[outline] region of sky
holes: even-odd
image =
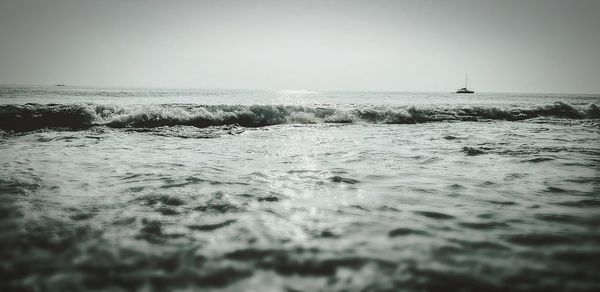
[[[111,87],[160,87],[183,88],[354,90],[367,91],[451,91],[463,86],[466,72],[473,89],[486,92],[600,93],[600,0],[497,0],[396,1],[373,0],[316,1],[148,0],[0,0],[0,84],[58,84]]]

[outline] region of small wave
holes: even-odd
[[[433,219],[442,220],[452,219],[455,217],[454,216],[442,213],[430,211],[417,211],[413,213],[420,215]]]
[[[244,209],[240,207],[233,204],[227,203],[208,203],[210,204],[203,205],[193,208],[193,210],[205,213],[219,213],[240,212],[244,210]]]
[[[231,219],[223,222],[212,224],[195,225],[191,225],[187,226],[189,229],[199,231],[212,231],[232,224],[238,221],[235,219]]]
[[[535,158],[523,160],[523,162],[527,162],[536,163],[548,161],[554,160],[553,158],[545,157],[537,157]]]
[[[453,140],[458,139],[458,137],[450,135],[447,135],[443,137],[444,139],[449,140]]]
[[[519,205],[515,202],[511,201],[504,201],[488,200],[490,201],[486,201],[495,205],[504,206],[512,206]]]
[[[83,210],[73,209],[69,209],[66,211],[72,214],[68,217],[71,219],[77,221],[90,219],[96,215],[94,211],[96,210]]]
[[[591,200],[587,199],[589,200],[569,201],[568,201],[556,203],[556,205],[559,205],[571,207],[578,207],[582,208],[589,207],[600,207],[600,200]]]
[[[388,232],[388,236],[391,237],[397,237],[411,235],[428,235],[428,233],[424,231],[420,230],[417,230],[409,228],[400,227],[392,230]]]
[[[506,246],[493,241],[476,241],[456,239],[451,239],[450,241],[458,244],[465,250],[473,251],[476,250],[490,250],[505,251],[510,249],[510,248]]]
[[[546,189],[548,191],[546,192],[555,193],[567,193],[568,191],[564,189],[556,187],[553,187],[551,186]]]
[[[600,109],[596,104],[586,106],[572,106],[559,101],[552,105],[530,108],[503,108],[476,106],[472,107],[448,107],[436,106],[410,107],[370,106],[339,106],[335,107],[268,105],[191,105],[180,104],[136,106],[99,105],[95,104],[48,104],[4,105],[0,106],[0,131],[28,131],[47,128],[83,129],[98,125],[116,128],[151,128],[169,126],[191,126],[199,128],[205,128],[213,126],[236,125],[247,127],[259,127],[282,124],[347,123],[357,123],[408,124],[447,121],[476,121],[499,120],[515,121],[543,117],[553,117],[565,119],[581,119],[600,118]],[[448,136],[444,139],[452,139],[456,137]]]
[[[138,198],[137,200],[141,201],[143,205],[151,206],[159,204],[171,206],[178,206],[183,205],[186,203],[184,201],[179,198],[167,195],[149,194],[151,195],[146,195]]]
[[[516,234],[518,235],[513,235],[506,238],[508,242],[518,245],[531,246],[539,246],[556,245],[572,243],[578,240],[572,237],[572,236],[560,234]]]
[[[486,154],[487,153],[483,150],[479,148],[469,147],[470,146],[465,146],[462,151],[466,153],[466,154],[470,156],[474,156],[484,154]]]
[[[588,218],[571,215],[563,214],[535,214],[534,217],[539,220],[548,222],[555,223],[571,224],[581,226],[595,226],[596,222],[593,218]]]
[[[161,222],[154,220],[142,219],[142,227],[139,232],[134,238],[147,241],[151,243],[160,243],[167,239],[174,238],[182,237],[182,234],[170,234],[164,233]]]
[[[463,227],[472,229],[481,230],[488,230],[498,228],[503,228],[509,226],[505,223],[499,222],[459,222],[458,224]]]
[[[356,184],[360,182],[359,181],[351,178],[342,177],[340,176],[334,176],[329,179],[333,182],[340,183],[352,184]]]
[[[279,201],[279,198],[275,196],[267,196],[263,197],[259,197],[257,200],[260,202],[275,202]]]

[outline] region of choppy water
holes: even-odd
[[[0,88],[0,254],[1,290],[149,290],[198,289],[236,291],[445,291],[600,290],[600,110],[600,96],[582,96],[527,94],[482,94],[478,95],[285,91],[125,90],[63,87]]]

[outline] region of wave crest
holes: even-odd
[[[439,106],[423,107],[386,107],[382,106],[364,107],[353,106],[319,107],[272,105],[168,105],[128,106],[85,104],[46,104],[6,105],[0,106],[0,130],[11,131],[26,131],[47,128],[57,128],[80,129],[100,125],[116,128],[148,128],[181,125],[201,128],[235,124],[246,127],[258,127],[281,124],[346,123],[363,122],[368,123],[407,124],[446,121],[466,121],[499,120],[515,121],[541,117],[554,117],[566,119],[587,119],[600,118],[600,108],[593,103],[585,107],[576,107],[559,101],[551,105],[529,108],[504,108],[477,106],[469,107],[443,107]]]

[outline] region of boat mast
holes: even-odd
[[[468,76],[466,72],[465,75],[465,89],[468,89]]]

